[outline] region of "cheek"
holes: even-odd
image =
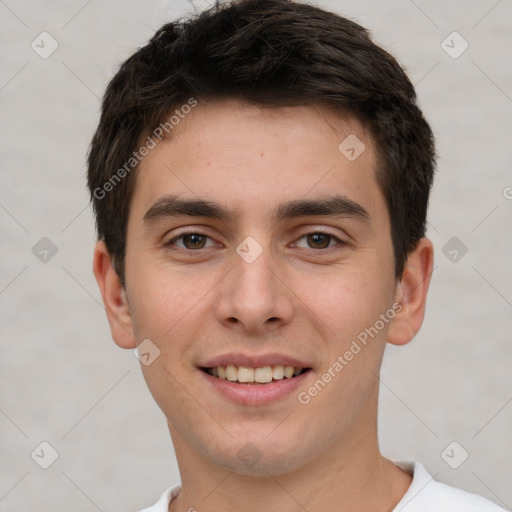
[[[149,339],[158,346],[161,351],[168,351],[173,345],[166,342],[172,336],[175,325],[185,314],[186,303],[180,298],[179,287],[170,285],[162,279],[155,279],[155,275],[151,273],[145,273],[144,275],[132,276],[133,280],[129,283],[135,283],[130,290],[133,300],[129,300],[132,324],[135,337],[138,343],[145,339]]]
[[[309,306],[329,328],[328,332],[329,336],[322,348],[326,353],[316,379],[308,388],[300,389],[302,402],[309,401],[311,416],[329,416],[330,423],[338,428],[349,424],[352,418],[362,410],[368,402],[374,399],[377,382],[375,375],[378,374],[385,346],[386,334],[390,324],[379,319],[392,307],[391,285],[392,278],[385,280],[379,268],[363,264],[360,268],[354,268],[350,271],[333,274],[326,281],[323,293],[318,292],[309,296]]]
[[[141,369],[151,394],[163,411],[181,410],[186,417],[185,411],[192,407],[187,394],[183,392],[183,384],[189,376],[190,368],[186,356],[186,352],[192,340],[197,338],[193,325],[201,304],[189,286],[177,279],[166,279],[155,269],[155,273],[147,273],[139,282],[136,292],[137,299],[132,308],[132,320],[134,332],[138,342],[148,339],[157,347],[153,349],[158,356],[148,365],[141,364]]]
[[[171,328],[175,319],[180,314],[180,310],[185,307],[184,300],[183,283],[169,272],[163,264],[151,258],[149,250],[139,252],[127,250],[126,265],[126,276],[129,287],[130,297],[134,300],[130,302],[132,318],[138,329],[145,330],[140,334],[147,336],[161,337],[167,330]]]
[[[204,322],[211,319],[212,309],[208,293],[218,280],[218,275],[197,274],[193,275],[190,271],[180,272],[165,266],[153,263],[141,268],[147,268],[151,271],[140,272],[131,276],[135,285],[131,293],[135,298],[131,304],[132,323],[137,342],[149,338],[158,346],[169,370],[178,371],[188,348],[204,336]]]
[[[331,273],[312,287],[312,283],[310,279],[308,286],[311,292],[307,294],[304,302],[318,317],[329,328],[328,332],[336,341],[336,346],[343,345],[356,338],[360,332],[373,325],[386,310],[391,306],[393,295],[393,288],[392,279],[383,279],[383,270],[376,266],[364,265],[360,267],[354,267]]]

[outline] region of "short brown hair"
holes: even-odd
[[[124,262],[128,216],[136,180],[137,162],[133,158],[142,138],[147,136],[177,108],[193,99],[235,98],[257,105],[274,107],[316,104],[356,116],[369,131],[376,145],[378,157],[377,180],[385,198],[390,215],[396,277],[401,276],[408,255],[425,234],[427,206],[435,168],[434,136],[417,105],[414,87],[396,60],[372,41],[367,30],[350,20],[313,6],[287,0],[241,0],[215,6],[190,19],[169,23],[160,28],[150,41],[125,61],[109,84],[103,99],[100,122],[91,144],[88,157],[88,184],[96,217],[96,225],[99,239],[104,240],[120,280],[125,285]],[[125,164],[133,162],[133,173]]]

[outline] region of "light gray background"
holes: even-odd
[[[133,353],[117,348],[111,339],[91,265],[95,234],[85,181],[85,154],[99,117],[99,100],[117,65],[143,44],[162,23],[194,11],[188,1],[0,1],[1,59],[0,76],[1,176],[0,199],[1,248],[0,303],[1,354],[0,415],[0,511],[134,511],[155,501],[164,489],[179,479],[164,418],[150,397]],[[421,460],[438,479],[487,496],[505,507],[512,507],[511,468],[512,395],[511,382],[511,199],[511,129],[512,97],[510,53],[512,46],[512,4],[510,0],[408,1],[322,1],[318,4],[354,18],[372,31],[374,39],[397,57],[417,86],[421,105],[437,136],[439,167],[431,203],[429,234],[436,246],[436,260],[424,328],[409,346],[388,348],[382,373],[380,432],[383,453],[394,459]],[[45,471],[30,456],[43,440],[49,442],[60,455]],[[29,45],[43,31],[49,32],[60,47],[44,60]],[[470,44],[468,50],[453,60],[440,45],[455,30]],[[470,455],[458,469],[452,469],[440,455],[455,440]],[[30,250],[44,236],[57,245],[58,253],[44,264]],[[441,249],[456,236],[469,251],[453,263]],[[462,448],[456,447],[451,460],[461,460]]]

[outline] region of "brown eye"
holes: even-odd
[[[165,247],[170,247],[175,246],[179,249],[186,250],[190,251],[203,249],[212,246],[212,242],[209,237],[205,235],[195,232],[191,232],[187,233],[183,233],[175,237],[164,244]],[[210,244],[208,247],[207,243],[210,239]]]
[[[206,241],[206,237],[197,233],[182,235],[184,246],[188,249],[200,249],[204,247]]]
[[[314,233],[307,235],[307,241],[310,247],[314,249],[323,249],[329,247],[331,241],[333,237],[324,233]]]
[[[302,250],[314,255],[320,255],[324,253],[327,253],[341,249],[348,244],[333,234],[321,231],[317,231],[315,232],[305,233],[295,242],[294,246],[302,249]]]

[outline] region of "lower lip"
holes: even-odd
[[[265,405],[279,400],[290,394],[300,386],[309,375],[312,370],[307,371],[295,377],[272,382],[265,384],[246,384],[234,382],[215,377],[201,370],[199,370],[215,390],[231,400],[243,405]]]

